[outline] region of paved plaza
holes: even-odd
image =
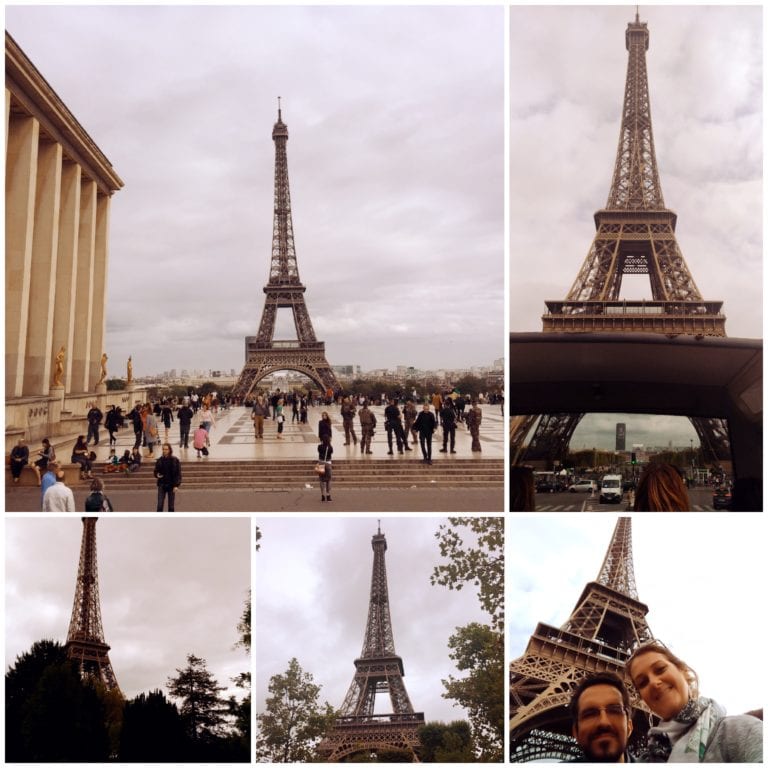
[[[282,438],[278,439],[276,422],[271,418],[265,419],[263,439],[256,440],[249,409],[237,407],[215,414],[215,425],[210,432],[210,458],[222,461],[294,459],[317,460],[318,423],[323,412],[327,411],[332,420],[334,459],[356,459],[362,461],[387,456],[388,447],[382,405],[369,408],[376,415],[377,425],[372,443],[372,456],[362,455],[358,445],[345,446],[343,425],[339,405],[325,407],[310,407],[308,413],[308,423],[291,422],[292,414],[287,410]],[[456,427],[456,453],[450,458],[457,459],[491,458],[503,460],[505,448],[503,418],[500,405],[484,405],[480,437],[482,453],[471,452],[471,437],[467,428],[461,424]],[[160,423],[160,438],[172,445],[175,454],[183,461],[197,461],[194,449],[180,449],[178,422],[174,421],[166,438],[164,427]],[[134,446],[134,434],[129,421],[117,435],[117,455]],[[98,461],[105,461],[109,454],[108,434],[102,426],[100,430],[100,443],[95,449]],[[433,462],[448,454],[439,453],[442,443],[442,429],[438,428],[433,438]],[[418,445],[412,445],[413,453],[399,456],[395,444],[393,460],[410,461],[421,456]],[[356,414],[354,421],[358,441],[360,436],[360,424]],[[199,417],[192,421],[192,432],[199,422]],[[65,454],[57,446],[59,457]],[[83,434],[87,431],[84,423]]]
[[[307,478],[291,487],[239,489],[225,479],[203,487],[183,483],[177,494],[176,512],[337,511],[432,511],[436,512],[503,511],[504,418],[499,405],[484,405],[480,437],[482,452],[471,452],[471,437],[465,425],[456,426],[456,454],[442,453],[442,429],[438,428],[433,439],[433,466],[425,469],[439,478],[446,476],[440,462],[456,476],[456,462],[467,468],[457,474],[469,474],[485,460],[492,459],[499,462],[497,487],[474,487],[458,478],[454,487],[417,487],[405,478],[405,470],[422,466],[419,446],[410,440],[411,451],[399,455],[395,444],[389,457],[382,406],[371,408],[377,419],[371,455],[361,454],[359,446],[360,426],[356,416],[354,425],[359,444],[344,446],[344,432],[339,406],[309,408],[308,423],[291,422],[291,412],[287,411],[282,438],[278,438],[276,421],[265,419],[263,439],[256,440],[249,409],[239,407],[218,412],[211,433],[209,458],[198,458],[193,448],[180,448],[178,422],[174,421],[166,437],[164,428],[160,425],[160,438],[170,443],[188,477],[198,468],[210,462],[224,462],[223,467],[241,462],[294,462],[296,472]],[[394,488],[390,471],[387,487],[347,487],[337,483],[331,504],[321,504],[318,483],[310,468],[317,459],[318,423],[324,410],[329,413],[333,427],[334,461],[359,466],[385,461],[387,466],[400,467],[395,476],[404,481]],[[147,457],[138,475],[127,477],[102,476],[99,465],[110,455],[108,433],[101,427],[94,475],[103,477],[115,511],[154,511],[156,494],[151,476],[152,460]],[[38,511],[41,507],[38,487],[6,485],[6,511]],[[128,422],[117,434],[116,454],[120,455],[135,444],[132,424]],[[68,460],[76,435],[55,441],[55,449],[60,460]],[[78,511],[82,510],[88,491],[86,482],[73,487]],[[192,423],[192,432],[199,421],[197,417]]]

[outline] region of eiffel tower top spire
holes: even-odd
[[[378,532],[373,535],[371,544],[374,554],[371,582],[369,610],[361,658],[373,658],[385,655],[395,655],[395,651],[391,618],[389,604],[385,554],[387,549],[386,536],[381,533],[379,521]]]
[[[617,520],[616,526],[597,579],[597,583],[611,588],[634,599],[639,601],[635,580],[632,553],[631,518],[622,517]]]
[[[265,292],[269,287],[290,285],[293,290],[305,291],[305,287],[300,283],[293,231],[287,157],[288,127],[282,120],[280,96],[278,98],[278,118],[273,127],[272,138],[275,143],[275,178],[272,252],[269,279]],[[310,340],[314,341],[314,331]]]
[[[645,53],[649,47],[649,34],[646,22],[640,22],[638,7],[634,22],[629,22],[625,34],[626,47],[629,53],[620,135],[613,177],[606,210],[665,210],[656,160],[652,129],[650,101]]]

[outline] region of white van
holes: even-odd
[[[600,498],[600,502],[621,502],[623,496],[622,483],[622,475],[605,475],[602,479],[601,483]]]

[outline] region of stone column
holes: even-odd
[[[6,163],[6,233],[5,248],[6,282],[5,337],[6,343],[5,372],[6,398],[21,397],[23,390],[31,266],[39,134],[39,122],[33,117],[21,118],[9,117],[8,124]]]
[[[107,287],[108,250],[109,215],[111,198],[103,194],[98,194],[96,206],[95,241],[93,279],[93,292],[91,330],[90,363],[90,373],[89,380],[95,383],[101,378],[100,359],[105,350],[106,311]]]
[[[53,325],[61,185],[62,147],[57,143],[44,141],[39,144],[34,228],[32,250],[32,268],[30,278],[30,293],[26,356],[23,390],[25,396],[48,395],[51,371],[51,342]]]
[[[58,248],[58,255],[56,269],[54,314],[53,319],[53,331],[49,355],[52,359],[63,345],[66,350],[64,381],[66,392],[72,392],[72,357],[75,309],[73,298],[76,294],[81,190],[81,167],[77,163],[65,161],[62,169]]]
[[[96,219],[97,182],[85,179],[81,185],[80,215],[76,279],[76,290],[72,297],[74,308],[74,329],[72,352],[71,386],[68,391],[74,393],[90,391],[97,378],[90,381],[91,367],[90,353],[91,347],[91,331],[93,296],[93,283]]]

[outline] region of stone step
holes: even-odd
[[[349,487],[493,487],[503,486],[503,460],[459,460],[441,459],[429,467],[416,460],[375,460],[370,462],[363,460],[334,462],[332,482]],[[306,460],[289,460],[213,462],[203,459],[183,463],[183,486],[189,488],[302,488],[319,482],[313,470],[314,463]],[[151,472],[149,461],[135,474],[113,473],[102,476],[110,489],[146,490],[155,487],[156,482]]]

